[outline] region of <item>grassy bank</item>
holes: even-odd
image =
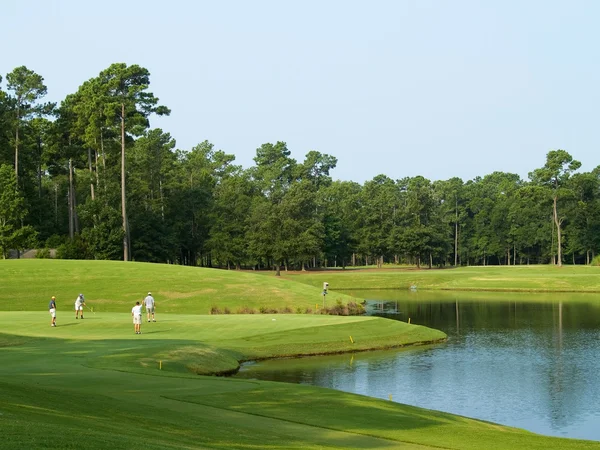
[[[0,323],[0,426],[3,434],[0,449],[108,449],[161,449],[170,448],[259,449],[386,448],[419,449],[599,449],[600,443],[544,437],[517,429],[337,391],[307,386],[202,376],[236,370],[240,361],[281,356],[344,352],[416,344],[445,338],[440,331],[379,318],[325,316],[308,314],[270,315],[205,315],[212,304],[241,307],[314,305],[315,297],[320,300],[320,287],[258,274],[147,264],[82,261],[32,261],[0,261]],[[157,323],[142,322],[142,335],[134,335],[129,312],[134,301],[140,300],[151,289],[158,302]],[[84,292],[97,313],[86,312],[85,320],[75,320],[71,304],[78,292]],[[59,327],[51,328],[47,305],[50,295],[57,295]],[[328,302],[339,295],[331,293]],[[339,299],[351,299],[340,293]]]
[[[142,323],[142,335],[133,334],[129,315],[120,313],[97,313],[82,321],[59,309],[58,328],[49,327],[47,314],[35,312],[2,312],[3,332],[0,336],[0,417],[3,433],[0,449],[48,448],[125,449],[203,448],[226,449],[320,449],[324,448],[447,449],[600,449],[600,443],[544,437],[517,429],[381,400],[315,387],[194,375],[190,370],[196,367],[225,368],[242,358],[275,356],[284,352],[311,352],[310,348],[336,350],[373,343],[439,337],[441,332],[378,318],[314,316],[214,316],[172,315],[160,316],[157,323]],[[348,338],[349,332],[353,335],[355,345]]]
[[[360,290],[373,289],[398,289],[407,290],[413,284],[417,289],[438,290],[455,290],[547,292],[600,292],[600,267],[584,266],[566,266],[560,267],[535,265],[537,266],[503,266],[471,267],[448,269],[395,270],[391,269],[375,270],[336,270],[301,273],[297,272],[283,273],[283,277],[289,280],[301,282],[317,288],[321,287],[324,281],[329,282],[331,291],[342,290],[350,290],[360,297]]]
[[[150,290],[156,299],[158,312],[165,313],[208,314],[212,306],[227,307],[234,313],[240,308],[248,307],[257,310],[261,307],[277,309],[287,307],[295,312],[297,308],[315,308],[315,304],[322,303],[321,289],[273,276],[266,276],[253,273],[172,265],[107,261],[36,260],[0,260],[0,279],[2,283],[2,292],[0,296],[0,310],[31,311],[45,309],[51,296],[56,295],[59,306],[71,308],[79,292],[84,293],[87,303],[100,311],[130,311],[131,305],[137,300],[142,300]],[[343,293],[336,293],[328,296],[328,302],[339,300],[345,303],[354,299]]]

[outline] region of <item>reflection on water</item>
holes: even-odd
[[[383,291],[369,294],[369,309],[402,320],[443,330],[449,336],[446,344],[393,351],[361,353],[323,357],[269,361],[245,365],[237,376],[316,385],[386,399],[391,395],[394,401],[514,426],[543,434],[565,437],[600,440],[600,410],[600,385],[597,381],[600,370],[600,305],[595,295],[479,294],[413,293]]]

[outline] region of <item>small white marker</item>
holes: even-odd
[[[275,317],[274,319],[273,317],[272,321],[276,321]]]

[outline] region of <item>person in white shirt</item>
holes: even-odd
[[[155,301],[153,297],[152,296],[151,292],[148,292],[148,296],[144,299],[144,303],[146,308],[147,316],[147,321],[150,322],[152,317],[152,322],[156,322],[155,317]]]
[[[141,330],[142,310],[142,306],[139,301],[138,301],[134,307],[132,309],[132,313],[134,328],[136,334],[141,334]]]
[[[84,306],[86,305],[85,302],[83,294],[79,294],[75,302],[75,310],[76,314],[75,318],[78,319],[79,313],[81,310],[81,319],[84,319],[83,312]]]

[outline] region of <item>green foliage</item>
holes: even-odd
[[[47,259],[52,258],[51,253],[49,248],[42,248],[37,250],[35,257],[39,259]]]
[[[124,259],[238,269],[302,270],[329,267],[403,265],[435,267],[543,263],[587,264],[593,254],[600,253],[600,167],[586,173],[576,173],[582,165],[564,150],[549,151],[544,166],[532,171],[528,182],[515,174],[496,172],[466,181],[456,178],[432,181],[418,175],[394,180],[383,174],[361,184],[348,181],[332,181],[332,172],[338,163],[338,158],[315,150],[306,151],[304,160],[296,160],[285,142],[265,143],[255,150],[254,166],[245,170],[235,164],[235,156],[217,149],[206,140],[190,149],[178,149],[171,133],[150,127],[151,116],[171,113],[150,90],[150,72],[141,66],[116,63],[81,84],[80,89],[64,98],[59,108],[39,102],[48,91],[41,76],[21,65],[7,76],[8,92],[0,91],[0,163],[14,170],[21,207],[15,230],[4,232],[4,249],[23,249],[57,235],[47,247],[55,248],[78,235],[86,249],[63,249],[62,254],[100,259]]]
[[[600,255],[597,255],[591,260],[590,265],[593,266],[600,266]]]
[[[20,192],[17,188],[17,180],[14,172],[8,165],[0,165],[0,250],[3,256],[6,257],[10,249],[22,250],[26,248],[35,246],[37,233],[32,226],[22,226],[22,222],[27,212],[25,208],[25,200]]]
[[[58,246],[56,254],[56,259],[62,259],[81,260],[90,258],[90,250],[82,238],[76,237],[73,241],[70,240]]]

